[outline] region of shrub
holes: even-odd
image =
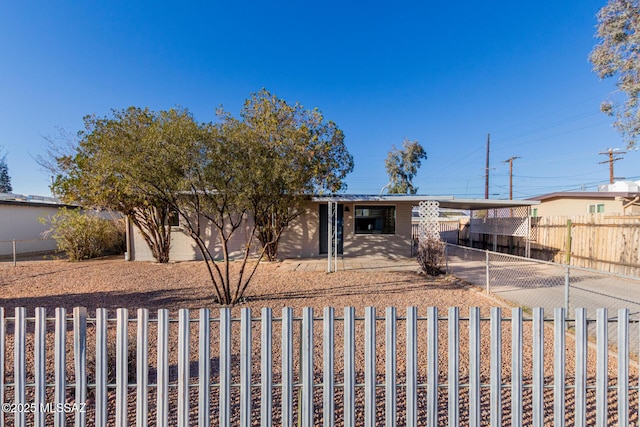
[[[122,220],[105,219],[94,213],[86,212],[79,209],[69,209],[63,208],[55,215],[46,219],[40,219],[44,223],[49,223],[51,227],[45,234],[56,240],[58,249],[65,252],[71,261],[77,261],[96,257],[111,251],[120,251],[124,246],[124,224]]]
[[[438,239],[429,237],[424,239],[423,239],[418,243],[417,260],[421,268],[424,273],[433,276],[437,276],[444,273],[443,269],[444,263],[444,243]]]

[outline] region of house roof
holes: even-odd
[[[40,207],[44,206],[61,208],[59,207],[67,207],[78,208],[78,205],[67,204],[55,198],[43,196],[24,195],[11,193],[0,193],[0,205],[38,206]]]
[[[526,200],[548,201],[558,199],[583,199],[614,200],[617,198],[634,198],[640,195],[640,193],[620,192],[554,192],[530,198]]]
[[[441,208],[447,208],[469,210],[476,210],[530,206],[539,204],[540,202],[536,200],[503,200],[481,199],[470,199],[456,198],[452,196],[407,195],[400,195],[396,194],[388,195],[361,195],[340,194],[336,195],[316,196],[311,199],[316,202],[326,202],[331,201],[345,203],[395,202],[409,202],[417,204],[421,201],[438,201]]]

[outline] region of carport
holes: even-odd
[[[393,249],[399,235],[411,246],[412,232],[412,208],[417,206],[419,214],[418,236],[430,235],[439,237],[439,223],[440,209],[444,208],[468,211],[470,216],[469,233],[471,243],[482,234],[490,235],[495,249],[498,236],[512,236],[524,238],[526,243],[526,255],[530,255],[531,206],[539,204],[539,201],[523,200],[460,199],[451,196],[381,195],[335,195],[329,196],[314,197],[313,202],[325,204],[327,214],[320,219],[323,226],[322,239],[326,239],[327,261],[327,272],[337,271],[337,258],[346,256],[343,249],[350,245],[351,250],[347,251],[347,255],[353,254],[359,257],[359,247],[376,238],[378,245],[383,247],[388,241],[389,253],[394,253]],[[376,209],[389,211],[393,208],[393,232],[369,225],[369,231],[359,228],[358,221],[361,217],[363,225],[367,219],[381,214],[369,212]],[[352,216],[351,222],[342,228],[347,216]],[[371,220],[370,224],[377,222]],[[409,230],[407,239],[407,226]]]

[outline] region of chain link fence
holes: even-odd
[[[38,238],[36,239],[24,239],[0,240],[0,263],[9,262],[15,264],[20,261],[38,259],[56,254],[57,252],[57,244],[55,240],[50,238]]]
[[[555,307],[566,307],[569,318],[573,318],[576,308],[585,308],[589,319],[595,319],[597,308],[607,308],[610,324],[609,336],[611,344],[617,341],[615,325],[618,309],[629,308],[632,322],[629,337],[632,348],[638,348],[639,335],[638,324],[640,320],[640,278],[636,278],[505,254],[455,245],[446,244],[447,272],[477,286],[484,288],[487,292],[526,309],[543,307],[547,316],[551,316]],[[589,330],[595,334],[595,322],[589,322]]]

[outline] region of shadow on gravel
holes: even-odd
[[[34,315],[34,309],[38,307],[46,307],[48,315],[53,315],[55,308],[60,307],[66,308],[69,313],[75,307],[83,307],[87,308],[89,315],[93,317],[96,308],[104,308],[114,310],[122,307],[130,310],[129,316],[135,316],[135,310],[142,308],[148,308],[153,311],[164,308],[168,309],[183,308],[198,308],[216,305],[212,294],[210,298],[203,298],[202,293],[194,293],[192,289],[173,289],[169,291],[132,292],[128,293],[118,292],[95,292],[40,296],[6,299],[0,298],[0,306],[9,307],[26,307],[28,316]]]

